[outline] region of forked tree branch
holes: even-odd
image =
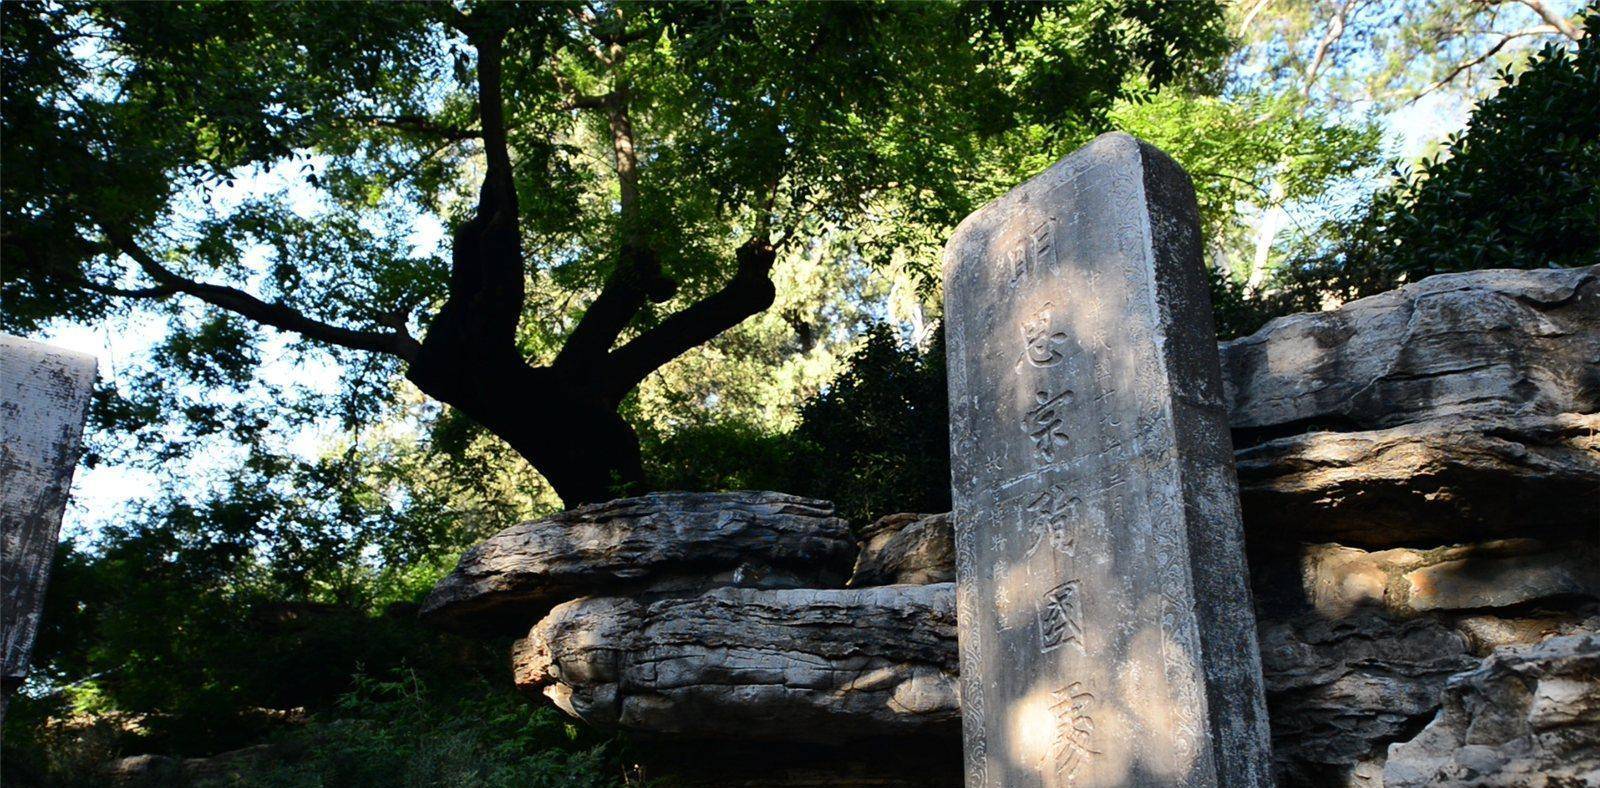
[[[475,34],[473,39],[479,54],[477,69],[482,136],[487,163],[486,187],[493,180],[495,188],[510,191],[513,187],[503,98],[502,47],[504,31],[497,31]]]
[[[158,285],[142,288],[123,288],[112,285],[103,284],[89,279],[80,274],[77,278],[80,286],[90,291],[106,295],[131,298],[145,298],[160,299],[176,294],[180,292],[177,287],[170,285]]]
[[[1560,31],[1553,26],[1543,25],[1506,33],[1492,46],[1480,54],[1457,63],[1444,77],[1433,83],[1406,101],[1407,105],[1413,103],[1453,82],[1465,72],[1482,64],[1496,55],[1512,40],[1524,37],[1555,34]]]
[[[661,303],[671,298],[677,291],[677,284],[663,274],[658,255],[649,245],[639,207],[639,165],[630,110],[631,93],[622,72],[627,53],[624,40],[593,34],[606,44],[602,60],[617,75],[609,91],[604,97],[582,97],[594,102],[594,108],[605,109],[611,137],[614,171],[617,177],[620,232],[616,267],[567,339],[553,364],[559,367],[592,365],[604,358],[622,332],[647,301]],[[594,31],[596,20],[578,14],[585,25]],[[622,9],[616,10],[617,25],[622,25]]]
[[[1357,0],[1346,0],[1335,12],[1326,31],[1316,46],[1312,60],[1307,69],[1301,92],[1303,97],[1309,98],[1315,83],[1319,80],[1327,57],[1332,49],[1343,36],[1350,18],[1358,6]]]
[[[770,306],[777,294],[769,275],[777,253],[766,238],[752,238],[737,250],[737,268],[733,276],[720,290],[666,318],[661,323],[637,336],[610,354],[612,378],[609,382],[612,396],[620,397],[654,371],[683,353],[711,339]]]
[[[524,304],[524,277],[516,192],[508,144],[502,68],[505,27],[494,18],[469,17],[465,23],[469,39],[477,51],[476,88],[486,167],[474,216],[456,227],[453,238],[448,296],[435,316],[422,345],[425,352],[418,362],[426,366],[452,363],[467,353],[514,354],[516,329]]]

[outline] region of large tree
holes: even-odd
[[[822,228],[888,222],[884,243],[906,245],[957,219],[983,198],[984,141],[1024,124],[1071,134],[1104,122],[1106,110],[1129,89],[1191,79],[1213,65],[1223,44],[1217,3],[1089,0],[1062,4],[653,3],[445,4],[7,2],[4,6],[4,289],[6,326],[26,332],[59,319],[91,323],[138,308],[196,299],[217,315],[213,351],[264,326],[333,348],[377,354],[424,392],[476,421],[532,462],[570,506],[642,484],[639,442],[618,405],[648,374],[772,304],[774,260]],[[417,231],[431,214],[449,230],[448,260],[429,257]],[[565,293],[560,306],[532,293]]]

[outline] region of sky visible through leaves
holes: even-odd
[[[1432,91],[1416,100],[1385,107],[1361,100],[1334,106],[1330,116],[1343,121],[1376,121],[1383,134],[1383,155],[1408,161],[1426,153],[1442,138],[1461,129],[1468,119],[1474,97],[1489,89],[1486,83],[1469,89]],[[55,345],[92,354],[99,360],[101,380],[113,386],[131,385],[126,372],[150,354],[163,334],[160,323],[166,315],[135,310],[130,317],[95,326],[55,324],[37,338]],[[104,463],[77,471],[63,533],[86,543],[91,541],[100,528],[166,481],[150,472],[125,465]],[[279,193],[293,212],[307,217],[320,211],[319,193],[306,184],[307,167],[314,174],[320,160],[313,156],[266,171],[235,172],[233,183],[212,189],[207,198],[225,207],[261,193]],[[345,371],[330,355],[289,352],[292,338],[270,332],[261,349],[260,381],[290,391],[293,383],[331,395]],[[346,435],[337,419],[331,416],[279,437],[288,444],[280,447],[309,460],[326,452]],[[404,240],[417,256],[445,255],[445,229],[435,216],[413,213],[398,217],[412,228]],[[1229,75],[1230,83],[1224,92],[1261,87],[1275,80],[1269,51],[1239,55]],[[243,450],[220,439],[191,463],[193,472],[184,477],[197,493],[213,481],[206,472],[224,467]],[[1379,69],[1386,53],[1372,50],[1370,40],[1355,37],[1337,44],[1344,49],[1342,68],[1350,73]],[[1334,208],[1355,203],[1379,184],[1374,172],[1349,181],[1331,200]],[[1330,210],[1326,195],[1319,206],[1286,205],[1291,222],[1315,222],[1320,212]],[[266,276],[267,250],[255,247],[244,251],[244,263],[259,276]],[[1535,23],[1531,13],[1511,2],[1511,23]],[[895,318],[906,314],[875,303],[867,311]],[[1565,15],[1577,12],[1580,2],[1550,3]],[[1371,13],[1379,14],[1397,7],[1395,3],[1375,3]],[[877,297],[894,289],[885,286],[874,291]],[[880,272],[868,272],[868,276],[888,276]]]

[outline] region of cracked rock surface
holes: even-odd
[[[559,605],[513,648],[513,671],[519,687],[541,691],[569,714],[597,725],[697,737],[840,743],[857,737],[911,734],[956,737],[959,731],[956,668],[956,625],[953,583],[827,590],[720,588],[695,596],[644,601],[623,597],[585,598]]]
[[[839,587],[848,576],[857,549],[846,522],[835,516],[832,503],[773,492],[731,492],[727,493],[659,493],[586,506],[508,528],[465,552],[455,570],[438,583],[422,605],[421,616],[438,624],[460,628],[490,628],[519,633],[554,605],[581,596],[627,592],[685,593],[719,586],[784,587]]]
[[[954,581],[954,536],[948,513],[927,515],[913,514],[896,514],[883,517],[863,529],[860,554],[849,582],[850,587],[859,587],[900,583],[924,584]]]
[[[1445,689],[1440,713],[1413,740],[1390,747],[1383,784],[1397,788],[1443,785],[1508,786],[1600,786],[1600,632],[1554,637],[1536,645],[1502,647],[1475,669],[1452,678]]]
[[[1600,414],[1500,417],[1449,417],[1386,429],[1355,432],[1316,432],[1277,439],[1240,450],[1236,458],[1246,529],[1253,537],[1290,538],[1377,547],[1424,542],[1449,543],[1488,537],[1593,530],[1598,523],[1594,506],[1577,505],[1600,491]]]
[[[1526,603],[1570,597],[1600,598],[1600,554],[1587,539],[1549,544],[1527,538],[1429,549],[1398,548],[1370,552],[1335,544],[1307,545],[1301,555],[1302,586],[1311,610],[1336,619],[1366,608],[1385,611],[1398,619],[1435,611],[1468,611],[1519,606]]]
[[[1222,345],[1278,778],[1282,786],[1600,785],[1600,495],[1600,267],[1549,271],[1487,271],[1439,276],[1331,311],[1276,319],[1255,335]],[[675,494],[612,502],[517,526],[473,549],[427,601],[428,615],[456,625],[494,615],[517,630],[512,664],[519,686],[600,727],[638,730],[680,757],[674,777],[709,785],[960,785],[953,531],[948,515],[892,514],[861,530],[859,546],[828,503],[772,493]]]
[[[1242,435],[1299,432],[1309,427],[1349,431],[1377,429],[1443,416],[1590,413],[1600,410],[1600,265],[1583,268],[1534,271],[1488,270],[1434,276],[1392,291],[1351,302],[1338,309],[1277,318],[1251,336],[1223,343],[1220,347],[1233,429]]]
[[[1261,644],[1275,759],[1283,782],[1301,785],[1377,785],[1371,780],[1381,772],[1383,745],[1409,737],[1437,708],[1439,693],[1451,675],[1475,666],[1466,638],[1429,618],[1398,622],[1371,613],[1336,620],[1313,618],[1261,623]]]

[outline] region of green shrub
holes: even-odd
[[[1521,74],[1502,72],[1503,87],[1474,110],[1467,129],[1446,139],[1439,153],[1408,172],[1396,166],[1394,186],[1377,192],[1357,218],[1332,226],[1329,242],[1289,264],[1278,279],[1278,303],[1268,303],[1266,311],[1279,313],[1315,307],[1325,295],[1344,300],[1375,294],[1434,274],[1492,268],[1568,267],[1600,263],[1600,11],[1586,16],[1587,34],[1574,49],[1551,45],[1535,55]]]
[[[792,490],[796,483],[793,472],[794,440],[788,434],[772,433],[742,422],[727,420],[684,426],[666,436],[644,434],[641,439],[645,468],[654,489],[694,491],[757,490]]]
[[[948,414],[943,335],[940,331],[926,352],[900,343],[889,328],[881,325],[869,331],[864,344],[828,388],[802,407],[802,421],[795,433],[794,487],[809,494],[834,500],[842,515],[858,526],[891,512],[944,512],[950,508]]]
[[[282,740],[300,755],[244,773],[236,784],[262,788],[423,788],[535,788],[546,786],[569,788],[597,788],[622,784],[621,771],[610,754],[616,746],[569,722],[550,706],[533,704],[502,687],[480,682],[433,692],[416,671],[400,670],[381,680],[363,677],[332,711]]]
[[[314,713],[332,708],[360,672],[383,675],[406,664],[427,676],[499,676],[505,672],[503,645],[458,638],[420,625],[408,605],[346,604],[298,598],[261,579],[252,560],[218,559],[207,544],[185,544],[168,530],[145,528],[109,534],[98,553],[88,554],[64,543],[58,553],[34,654],[33,697],[18,695],[6,720],[6,754],[26,759],[29,746],[45,747],[43,721],[70,712],[110,712],[138,716],[144,721],[115,742],[125,752],[197,757],[250,744],[276,727],[281,716],[263,710],[303,709]],[[83,708],[91,696],[97,708]]]

